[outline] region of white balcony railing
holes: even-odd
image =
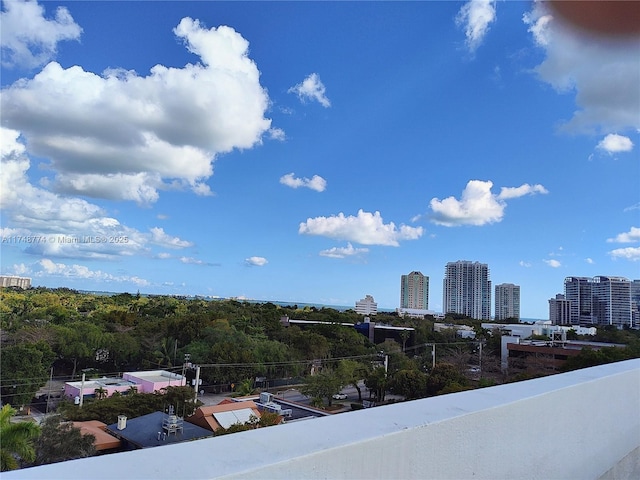
[[[22,479],[199,479],[376,479],[563,479],[640,478],[640,358],[528,381],[407,402],[187,443],[96,457],[3,473],[3,480]]]

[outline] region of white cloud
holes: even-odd
[[[539,184],[534,185],[524,184],[519,187],[502,187],[498,198],[502,200],[517,198],[527,195],[542,194],[547,194],[548,192],[545,187]]]
[[[163,228],[159,227],[155,227],[150,229],[152,236],[151,241],[156,244],[164,247],[175,248],[185,248],[193,245],[190,241],[181,240],[180,238],[171,236],[165,233]]]
[[[530,262],[522,261],[521,262],[520,260],[519,265],[523,267],[528,268],[532,266]]]
[[[311,179],[305,177],[303,178],[296,178],[294,173],[290,173],[285,175],[280,178],[280,183],[295,189],[301,187],[309,188],[318,192],[323,192],[326,188],[327,183],[325,179],[315,174]]]
[[[553,268],[557,268],[561,267],[561,262],[557,260],[553,259],[548,259],[550,260],[544,260],[545,263],[549,266]]]
[[[632,151],[634,145],[630,138],[621,135],[615,134],[609,134],[604,137],[604,139],[598,143],[597,148],[606,152],[610,154],[622,152],[628,152]]]
[[[56,263],[46,257],[27,267],[24,264],[14,265],[13,269],[23,275],[29,275],[36,278],[47,277],[62,277],[72,280],[87,280],[110,283],[131,283],[138,286],[150,286],[150,282],[137,276],[115,275],[99,270],[92,270],[83,265],[75,264]]]
[[[273,128],[269,129],[268,134],[269,132],[269,137],[274,140],[281,141],[285,141],[286,139],[286,135],[285,131],[279,128]]]
[[[548,193],[542,185],[534,185],[524,184],[519,187],[502,187],[500,195],[496,195],[491,192],[493,185],[492,181],[471,180],[467,184],[459,200],[454,197],[449,197],[442,200],[434,197],[430,202],[430,207],[433,213],[431,217],[432,222],[445,226],[474,225],[478,226],[493,223],[500,222],[504,215],[504,211],[507,205],[505,200],[538,193]]]
[[[140,203],[155,203],[162,188],[188,188],[200,195],[210,195],[211,191],[204,182],[213,175],[213,162],[217,155],[236,149],[246,149],[261,143],[262,137],[271,127],[271,121],[263,116],[269,106],[269,96],[260,84],[260,73],[256,65],[248,56],[248,42],[238,33],[226,26],[206,29],[197,21],[185,17],[173,31],[184,42],[187,49],[200,57],[201,62],[178,68],[155,65],[147,76],[139,76],[136,72],[112,69],[98,75],[75,66],[66,69],[52,61],[31,79],[21,80],[2,90],[0,100],[4,126],[20,132],[27,141],[29,154],[48,159],[55,174],[53,185],[57,192],[102,198],[131,200]]]
[[[625,247],[627,248],[614,249],[608,253],[615,259],[619,258],[628,260],[633,261],[640,261],[640,247]]]
[[[245,265],[250,266],[257,266],[261,267],[267,264],[268,262],[266,258],[257,256],[251,256],[253,257],[246,258],[245,261]]]
[[[536,2],[533,10],[522,18],[528,26],[535,43],[545,51],[547,57],[535,69],[541,80],[551,85],[560,93],[575,93],[578,107],[572,119],[563,125],[563,129],[571,132],[618,131],[630,128],[637,130],[640,126],[640,71],[637,52],[640,48],[640,40],[636,38],[616,41],[595,41],[592,37],[567,28],[550,15],[543,2]]]
[[[611,238],[607,239],[607,242],[612,243],[632,243],[640,241],[640,227],[631,227],[629,232],[622,233],[618,234],[615,238]]]
[[[369,252],[369,248],[354,248],[351,243],[348,243],[346,247],[335,247],[321,251],[318,255],[331,258],[343,258],[362,255]]]
[[[72,258],[89,258],[112,259],[116,257],[149,253],[149,243],[172,248],[184,248],[192,243],[166,234],[162,228],[152,228],[149,233],[144,233],[121,223],[98,206],[79,198],[63,196],[33,185],[29,181],[27,174],[31,163],[24,153],[24,147],[19,141],[18,132],[0,128],[2,176],[0,174],[0,206],[2,210],[5,231],[19,231],[21,236],[36,236],[42,241],[17,245],[27,253],[49,257]]]
[[[81,27],[77,25],[66,7],[58,7],[55,12],[55,19],[49,19],[45,18],[44,8],[34,0],[2,0],[3,10],[0,14],[0,23],[2,27],[0,37],[2,64],[7,67],[17,66],[31,68],[44,64],[55,56],[58,42],[66,40],[78,40],[82,32]]]
[[[401,240],[414,240],[420,238],[423,233],[423,227],[413,227],[402,225],[398,228],[393,222],[385,225],[379,212],[369,213],[361,209],[356,216],[346,216],[342,213],[328,217],[323,216],[312,218],[308,218],[306,222],[300,223],[299,234],[315,235],[342,240],[346,240],[366,245],[398,246]]]
[[[586,257],[585,262],[589,264],[593,264],[596,262],[591,258],[587,258]]]
[[[288,90],[289,93],[295,93],[303,103],[306,101],[316,101],[326,108],[332,106],[329,100],[326,96],[326,89],[319,76],[317,73],[312,73],[301,82]]]
[[[466,42],[468,47],[472,52],[476,50],[482,42],[489,29],[490,24],[495,21],[496,15],[495,0],[470,0],[459,11],[456,18],[456,23],[465,28]]]
[[[636,210],[640,210],[640,201],[639,203],[632,205],[628,207],[626,207],[622,210],[625,212]]]

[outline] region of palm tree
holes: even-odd
[[[31,422],[23,422],[11,423],[11,418],[16,412],[9,404],[5,404],[0,411],[0,437],[1,441],[0,446],[1,471],[14,470],[19,468],[19,459],[27,462],[31,462],[35,460],[35,453],[33,442],[40,434],[40,430],[39,426]]]
[[[108,391],[103,387],[99,387],[94,390],[95,395],[96,399],[100,400],[107,397]]]

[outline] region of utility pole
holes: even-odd
[[[194,403],[197,402],[199,385],[200,377],[200,367],[199,364],[196,368],[195,387],[195,392]]]
[[[430,346],[432,346],[432,371],[435,367],[436,363],[436,344],[434,343]]]
[[[50,374],[49,385],[47,397],[47,403],[46,408],[45,415],[47,415],[49,410],[49,405],[50,401],[52,384],[53,372],[53,367],[51,367]]]
[[[79,408],[82,408],[83,404],[84,391],[85,375],[87,374],[83,373],[82,376],[81,387],[80,391],[80,395]]]

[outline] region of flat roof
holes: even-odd
[[[123,430],[118,430],[118,424],[116,423],[107,426],[107,432],[140,448],[144,448],[153,447],[210,437],[214,435],[211,431],[185,421],[181,432],[172,433],[158,439],[158,433],[163,433],[163,420],[169,416],[162,412],[153,412],[153,413],[131,419],[127,419],[126,426]]]

